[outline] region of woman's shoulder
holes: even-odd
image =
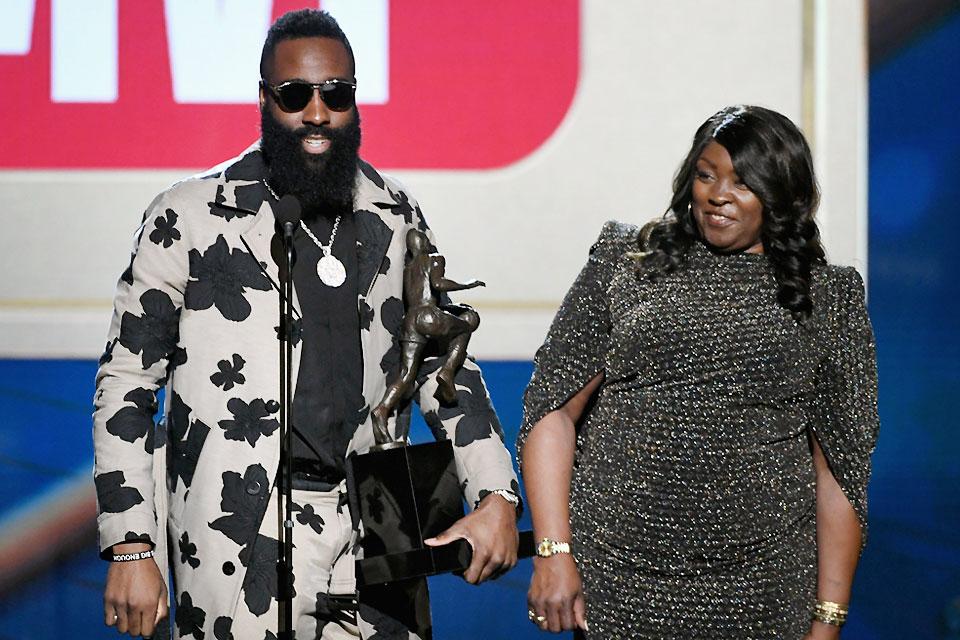
[[[832,294],[855,293],[864,289],[863,279],[856,267],[831,264],[814,265],[811,273],[814,287],[823,289]]]
[[[828,264],[816,265],[812,270],[812,294],[815,312],[818,308],[820,316],[829,318],[838,314],[845,315],[854,307],[865,306],[865,287],[863,279],[856,267]]]
[[[641,227],[635,224],[614,220],[609,220],[603,224],[597,239],[592,248],[592,252],[602,251],[613,255],[617,255],[638,250],[642,240],[648,232],[651,222]]]
[[[635,256],[639,248],[638,238],[642,230],[636,225],[615,220],[608,220],[602,227],[599,236],[590,249],[590,262],[604,270],[615,270],[627,262],[634,263],[630,256]]]
[[[607,221],[603,224],[598,238],[598,242],[622,242],[635,237],[639,230],[637,225],[612,219]]]

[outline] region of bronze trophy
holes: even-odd
[[[356,573],[358,588],[465,569],[469,565],[471,549],[464,539],[441,547],[427,547],[422,540],[439,535],[465,514],[451,441],[443,441],[414,445],[407,445],[407,433],[397,433],[392,438],[386,425],[389,415],[412,396],[421,364],[429,346],[445,353],[445,361],[435,374],[439,384],[435,397],[443,403],[456,401],[455,376],[463,364],[471,334],[479,325],[479,315],[467,305],[441,304],[448,292],[484,286],[479,280],[458,283],[445,277],[445,258],[434,251],[426,235],[414,228],[407,232],[406,241],[411,257],[404,270],[404,296],[406,309],[400,338],[401,358],[399,376],[387,389],[380,403],[371,412],[376,445],[367,453],[351,455],[347,462],[347,483],[351,509],[361,520],[363,558],[357,561]]]

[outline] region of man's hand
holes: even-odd
[[[491,493],[483,499],[477,509],[460,519],[444,532],[423,542],[429,546],[441,546],[459,539],[464,539],[471,545],[473,553],[471,563],[463,577],[468,583],[477,584],[491,577],[495,577],[511,569],[517,563],[518,534],[516,523],[516,508],[501,496]]]
[[[534,571],[528,593],[528,611],[533,612],[531,619],[543,630],[556,633],[577,628],[588,630],[585,614],[585,604],[580,576],[573,558],[570,554],[557,554],[548,558],[534,558]],[[542,623],[532,616],[542,617]]]
[[[158,622],[168,615],[167,587],[156,563],[151,557],[146,559],[124,562],[113,562],[108,570],[104,598],[105,623],[109,626],[116,626],[118,632],[138,636],[151,637]],[[142,543],[115,544],[112,551],[117,554],[149,550],[149,545]]]

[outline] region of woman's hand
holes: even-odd
[[[840,627],[823,623],[813,620],[810,631],[801,640],[838,640],[840,637]]]
[[[573,558],[570,554],[557,554],[547,558],[534,557],[534,570],[528,595],[528,609],[536,615],[546,618],[541,622],[534,621],[543,630],[548,630],[555,633],[576,628],[587,630],[585,615],[585,604],[580,576]]]

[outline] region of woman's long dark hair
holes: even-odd
[[[805,320],[811,312],[810,277],[812,264],[825,264],[825,257],[814,215],[820,200],[811,153],[804,136],[788,118],[774,111],[757,106],[735,105],[717,112],[698,128],[691,148],[674,179],[672,201],[664,217],[641,235],[641,249],[647,252],[643,261],[644,269],[652,277],[675,270],[683,264],[692,245],[701,235],[690,211],[697,160],[709,142],[716,141],[728,151],[738,176],[763,204],[761,241],[771,264],[778,287],[777,301],[800,321]]]

